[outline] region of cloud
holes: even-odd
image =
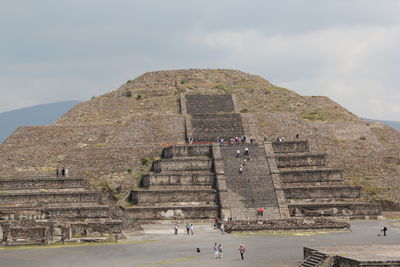
[[[275,83],[282,85],[306,95],[328,95],[358,115],[376,117],[369,105],[373,99],[380,97],[388,106],[384,109],[375,109],[383,119],[399,119],[400,115],[396,107],[400,100],[396,92],[400,91],[397,85],[399,81],[397,70],[400,54],[397,45],[400,41],[400,27],[364,26],[356,26],[352,27],[336,27],[300,34],[284,34],[270,35],[259,30],[230,31],[198,33],[192,36],[192,42],[201,42],[210,49],[218,51],[224,56],[222,61],[232,65],[245,65]]]

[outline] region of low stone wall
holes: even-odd
[[[282,219],[276,220],[254,221],[230,221],[225,224],[225,229],[227,232],[238,231],[269,231],[273,232],[280,231],[307,231],[330,230],[346,230],[350,229],[350,224],[346,222],[322,218],[315,218],[313,219]]]
[[[344,199],[361,198],[361,186],[331,186],[329,187],[304,187],[288,188],[284,188],[285,195],[286,199],[308,199],[329,198],[337,198]]]
[[[157,190],[135,191],[131,191],[130,198],[131,203],[154,203],[177,202],[194,202],[214,204],[216,200],[216,191],[212,189],[206,189],[202,190]]]
[[[348,203],[322,203],[320,204],[300,204],[302,205],[290,204],[288,205],[290,214],[292,216],[300,217],[304,216],[307,217],[328,216],[332,217],[341,216],[355,218],[368,216],[375,217],[381,213],[381,209],[379,205],[370,203],[354,203],[356,204]]]
[[[275,153],[304,153],[309,151],[309,145],[308,141],[286,141],[282,142],[272,142],[272,146]]]
[[[330,169],[331,170],[322,169],[317,170],[299,170],[281,171],[279,173],[283,183],[298,183],[319,182],[324,182],[343,181],[342,171]]]
[[[325,161],[325,154],[307,154],[285,155],[278,155],[276,158],[278,168],[298,167],[319,166],[325,166],[326,162]]]
[[[142,181],[142,186],[146,187],[157,186],[174,186],[201,185],[211,187],[214,182],[214,174],[185,174],[181,175],[175,174],[165,175],[159,174],[161,175],[147,175],[143,176]]]
[[[81,203],[96,202],[98,199],[98,195],[94,192],[71,192],[63,193],[65,192],[50,193],[45,192],[41,193],[26,193],[4,194],[0,194],[0,205],[9,205],[11,202],[13,205],[17,204],[29,204],[33,206],[42,204],[61,203]]]
[[[46,189],[50,188],[55,189],[76,188],[85,187],[84,179],[80,178],[31,178],[25,179],[0,179],[0,188],[3,190],[7,190],[30,189]]]
[[[166,159],[155,161],[154,160],[153,166],[153,170],[155,173],[159,173],[162,171],[194,171],[211,170],[211,164],[212,164],[210,160],[206,158],[202,158],[192,159],[189,156],[188,158],[170,159]]]
[[[211,145],[181,145],[176,146],[173,146],[165,148],[164,147],[163,154],[163,158],[181,157],[196,156],[211,156]]]
[[[125,208],[125,212],[132,218],[138,220],[167,220],[190,219],[213,219],[218,216],[218,206],[214,205],[207,206],[190,206],[168,207],[135,207]]]

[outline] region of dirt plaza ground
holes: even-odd
[[[194,235],[187,235],[184,229],[184,224],[180,225],[178,236],[173,234],[173,224],[145,225],[143,233],[135,234],[130,234],[128,240],[121,241],[117,244],[105,244],[44,247],[0,249],[0,266],[30,266],[34,267],[45,266],[93,266],[97,267],[112,266],[158,267],[171,266],[233,266],[297,266],[303,257],[303,247],[358,245],[400,245],[400,219],[394,220],[380,220],[352,221],[352,232],[310,233],[291,233],[283,234],[249,233],[222,234],[208,223],[195,225]],[[223,259],[215,259],[213,253],[213,243],[220,243],[223,247]],[[241,258],[238,250],[240,244],[244,244],[247,249],[244,262]],[[387,237],[381,236],[379,230],[381,225],[385,225],[389,228]],[[196,253],[196,248],[200,248],[200,253]]]

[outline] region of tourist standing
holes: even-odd
[[[218,245],[216,242],[213,248],[214,250],[214,257],[217,258],[219,257],[218,246]]]
[[[381,232],[383,232],[383,236],[386,236],[387,228],[386,226],[381,226]]]
[[[243,244],[241,244],[239,248],[240,256],[241,254],[241,259],[244,260],[244,254],[246,250]]]
[[[223,249],[221,244],[219,244],[218,247],[218,258],[221,259],[223,254]]]
[[[188,223],[187,222],[185,229],[186,227],[187,235],[189,235],[190,228],[190,224]]]
[[[236,152],[236,157],[240,157],[240,150],[238,148]]]
[[[69,172],[68,167],[65,167],[65,177],[68,177],[69,176]]]
[[[178,226],[179,225],[175,224],[174,229],[175,235],[179,234],[178,233]]]
[[[65,168],[63,167],[61,171],[61,176],[64,177],[65,175]]]
[[[58,166],[56,169],[56,177],[59,177],[60,173],[60,170]]]
[[[193,224],[190,224],[190,230],[192,236],[194,233],[194,228]]]
[[[223,224],[221,224],[220,229],[222,234],[224,234],[225,229]]]

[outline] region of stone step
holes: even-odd
[[[35,208],[30,206],[8,207],[0,207],[0,218],[4,220],[33,219],[43,219],[66,218],[73,218],[77,219],[86,218],[108,218],[110,215],[110,210],[108,206],[102,205],[93,205],[89,207],[67,206],[64,205],[64,207],[45,207]]]
[[[285,194],[286,199],[312,199],[329,198],[334,199],[338,198],[343,199],[343,198],[354,199],[361,197],[361,186],[316,186],[314,187],[299,187],[285,188],[283,189]]]
[[[215,175],[213,174],[200,175],[198,174],[187,175],[183,174],[174,175],[158,174],[151,175],[147,175],[143,176],[142,181],[142,186],[146,187],[163,186],[189,186],[193,185],[198,186],[210,186],[214,183]]]
[[[131,218],[139,220],[170,220],[193,219],[215,219],[218,215],[218,205],[213,205],[184,206],[166,206],[168,205],[148,207],[137,206],[126,208],[125,207],[125,211]]]
[[[84,178],[66,178],[44,177],[40,177],[36,178],[14,178],[0,179],[0,190],[17,189],[39,189],[43,188],[48,189],[53,189],[74,188],[85,187],[86,184]]]
[[[0,206],[9,205],[9,203],[18,204],[31,204],[32,206],[50,203],[72,203],[93,202],[97,202],[98,198],[97,193],[89,191],[84,192],[46,192],[24,193],[10,193],[0,194]]]
[[[153,171],[156,173],[160,173],[166,171],[197,171],[210,170],[212,166],[210,158],[206,157],[179,157],[177,158],[165,159],[154,161],[153,166]]]
[[[5,190],[1,189],[0,194],[0,198],[2,195],[11,194],[31,194],[50,193],[71,193],[69,192],[76,193],[81,192],[85,192],[89,191],[85,188],[81,187],[77,188],[66,188],[56,189],[52,188],[48,189],[43,188],[39,189],[35,188],[31,189],[7,189]]]
[[[215,203],[211,203],[208,201],[173,201],[175,202],[165,201],[167,202],[154,203],[148,202],[144,202],[136,204],[130,207],[164,207],[164,206],[168,207],[183,206],[183,207],[190,206],[207,206],[216,204],[216,201]]]
[[[334,169],[307,169],[293,170],[281,169],[279,172],[282,182],[283,183],[292,183],[315,182],[323,182],[344,181],[342,171]]]
[[[132,203],[153,203],[176,202],[205,202],[211,204],[216,203],[217,197],[216,190],[210,189],[202,189],[200,190],[136,190],[132,190],[129,198]]]
[[[188,157],[197,156],[202,156],[211,157],[212,153],[211,149],[211,145],[205,144],[194,144],[192,145],[176,145],[168,147],[163,149],[163,155],[162,153],[163,158]]]
[[[298,140],[300,141],[292,141],[276,142],[272,142],[272,146],[275,153],[300,153],[309,152],[309,145],[308,141],[302,140]]]
[[[162,175],[190,175],[188,176],[197,175],[212,175],[215,173],[211,170],[213,169],[204,169],[202,170],[164,170],[160,173],[156,173]]]
[[[302,153],[295,153],[291,154],[287,153],[288,154],[280,154],[276,155],[276,160],[278,169],[279,168],[304,167],[315,166],[325,166],[326,162],[325,163],[326,154],[322,154]]]
[[[301,188],[301,187],[305,188],[312,187],[329,187],[342,186],[344,182],[340,181],[329,181],[327,182],[308,182],[290,183],[282,183],[281,187],[284,188]]]

